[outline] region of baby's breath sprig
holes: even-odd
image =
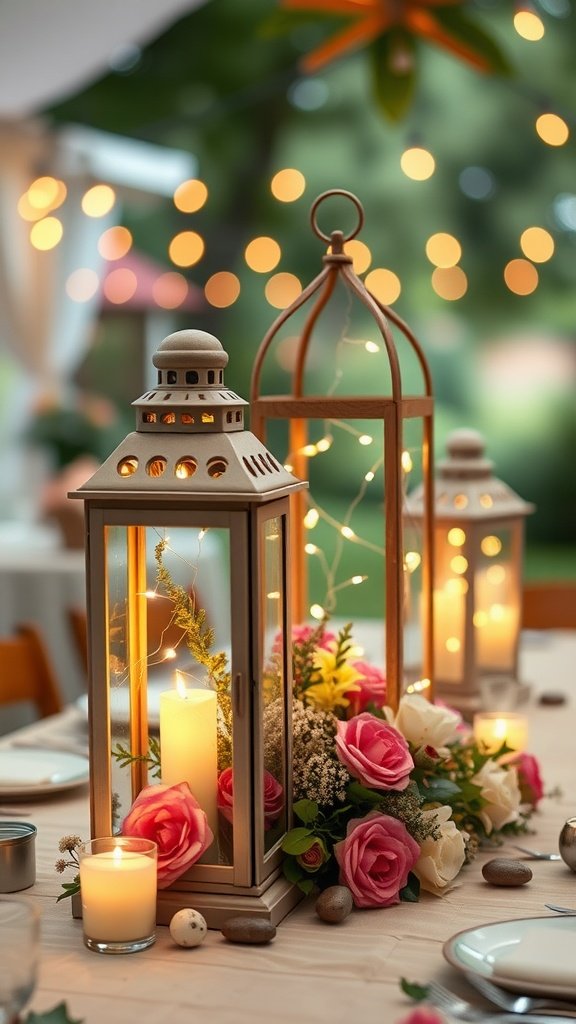
[[[83,841],[79,836],[73,835],[66,835],[60,839],[58,848],[60,853],[68,853],[68,859],[64,857],[58,859],[55,864],[56,871],[61,874],[68,868],[73,868],[77,871],[71,883],[62,883],[63,892],[57,897],[57,902],[72,896],[80,891],[79,860],[77,849],[81,846]]]

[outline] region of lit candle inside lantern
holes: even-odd
[[[526,718],[515,713],[497,712],[482,712],[474,715],[473,727],[474,737],[477,744],[488,753],[493,753],[499,749],[504,742],[510,748],[520,752],[526,748],[528,737],[528,727]]]
[[[154,843],[140,840],[147,847],[147,852],[139,852],[121,844],[122,840],[112,838],[93,841],[80,850],[80,875],[83,927],[86,945],[99,943],[112,948],[115,944],[136,944],[149,945],[154,936],[156,913],[157,879],[156,851]],[[101,850],[108,844],[110,848]]]
[[[217,694],[211,689],[187,688],[184,684],[181,673],[176,670],[176,689],[160,693],[161,782],[169,786],[187,781],[194,796],[205,813],[214,836],[218,835],[217,789]]]

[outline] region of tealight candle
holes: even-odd
[[[521,751],[526,748],[528,737],[528,726],[526,718],[513,712],[480,712],[474,715],[473,726],[474,737],[477,744],[487,753],[494,753],[505,743],[510,748],[516,751]]]
[[[95,839],[79,847],[80,879],[84,940],[87,948],[104,953],[123,953],[134,952],[149,947],[155,940],[156,899],[157,893],[157,846],[153,841],[130,837],[115,836]]]

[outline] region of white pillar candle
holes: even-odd
[[[217,696],[214,690],[181,687],[160,694],[161,780],[163,784],[172,785],[187,782],[194,796],[205,813],[214,836],[218,835],[217,789]]]
[[[156,857],[116,846],[112,849],[80,857],[80,881],[84,935],[88,938],[103,943],[129,943],[154,935],[156,912],[157,878]]]
[[[527,747],[528,733],[528,726],[526,717],[514,713],[498,712],[487,712],[474,714],[473,727],[474,737],[477,744],[488,753],[494,753],[505,743],[510,748],[517,751],[522,751]]]
[[[435,633],[435,671],[439,680],[451,682],[456,682],[461,679],[463,672],[463,656],[465,599],[463,593],[457,590],[442,589],[433,591]]]

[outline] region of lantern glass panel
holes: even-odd
[[[422,517],[412,516],[407,501],[407,494],[423,482],[422,454],[423,450],[423,424],[421,418],[411,418],[403,421],[403,439],[401,461],[403,541],[403,610],[404,632],[404,683],[409,685],[422,678],[424,657],[423,606],[423,573],[425,562],[425,542]]]
[[[513,533],[509,527],[487,523],[479,533],[477,540],[476,567],[474,586],[474,613],[473,620],[477,662],[482,670],[506,671],[511,672],[514,666],[515,648],[513,640],[519,625],[519,603],[517,599],[518,586],[512,553],[513,547]]]
[[[284,590],[284,517],[275,517],[261,522],[262,540],[263,621],[261,661],[263,668],[262,704],[264,833],[264,853],[270,851],[287,829],[286,787],[287,783],[286,744],[286,690],[285,667],[281,640],[284,631],[285,613],[283,598]]]
[[[449,523],[435,528],[435,583],[433,596],[435,620],[434,639],[435,667],[437,678],[447,683],[458,683],[464,670],[465,648],[465,629],[467,596],[469,587],[468,531],[465,525],[453,525]]]
[[[206,814],[216,841],[204,855],[202,863],[227,864],[232,863],[232,787],[228,792],[224,813],[218,813],[219,776],[227,768],[231,773],[233,746],[230,671],[232,620],[230,593],[230,531],[222,527],[163,527],[159,525],[108,526],[106,530],[107,672],[108,677],[113,826],[116,831],[141,788],[160,782],[171,786],[186,782]],[[221,668],[210,674],[207,658],[222,653]],[[214,630],[212,642],[205,631]]]

